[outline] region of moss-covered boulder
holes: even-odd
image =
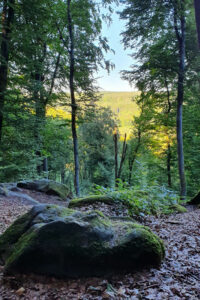
[[[118,270],[125,271],[132,271],[138,267],[149,266],[158,266],[161,262],[164,256],[164,247],[162,241],[147,228],[131,221],[118,219],[110,219],[104,216],[101,212],[95,211],[90,211],[86,213],[53,205],[39,205],[34,207],[26,214],[21,217],[10,226],[0,238],[0,256],[5,265],[5,272],[9,274],[16,273],[33,273],[57,276],[61,277],[95,276]]]
[[[66,200],[66,199],[69,195],[69,190],[67,186],[63,184],[51,180],[43,179],[42,180],[26,181],[24,181],[17,183],[17,186],[21,188],[32,190],[41,191],[39,192],[44,192],[50,195],[56,195],[60,197],[61,199]]]

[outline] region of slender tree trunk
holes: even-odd
[[[127,137],[125,133],[125,135],[123,145],[122,153],[121,157],[120,166],[119,168],[117,177],[120,179],[121,177],[122,168],[126,157],[127,148],[126,137]]]
[[[46,112],[46,104],[44,100],[38,95],[37,99],[36,97],[35,99],[36,103],[35,104],[35,110],[36,114],[35,123],[35,133],[36,143],[38,143],[38,146],[41,147],[41,130],[44,129],[45,124]]]
[[[46,178],[48,178],[48,159],[46,156],[43,160],[43,171],[46,172]]]
[[[168,143],[167,158],[167,170],[168,182],[168,186],[170,189],[172,185],[171,176],[171,147],[170,143]]]
[[[77,112],[77,106],[75,97],[74,78],[75,67],[74,48],[74,44],[73,27],[71,15],[71,10],[70,3],[71,5],[71,0],[67,0],[67,12],[68,26],[70,45],[69,51],[70,57],[70,81],[69,79],[70,85],[71,106],[72,108],[72,123],[71,123],[73,142],[74,158],[75,172],[75,176],[74,180],[75,186],[76,195],[78,196],[80,195],[79,178],[79,161],[78,146],[78,142],[76,126]]]
[[[45,125],[46,107],[45,103],[41,99],[38,93],[37,92],[37,96],[35,99],[36,103],[35,104],[35,109],[36,113],[35,120],[35,124],[34,128],[35,134],[36,148],[37,146],[36,154],[38,157],[42,157],[42,153],[41,151],[43,147],[42,133],[40,132],[44,129]],[[37,171],[40,176],[43,171],[46,171],[47,164],[48,163],[43,160],[42,162],[41,160],[37,166]]]
[[[15,0],[5,0],[3,1],[2,20],[2,37],[0,53],[1,60],[0,65],[0,142],[2,137],[3,116],[3,112],[5,99],[5,95],[7,87],[8,79],[8,72],[9,50],[9,44],[10,40],[11,28],[14,18],[14,9],[13,7],[15,3]]]
[[[196,21],[196,25],[197,31],[198,39],[199,49],[200,47],[200,1],[198,0],[194,0],[195,14]]]
[[[170,189],[172,185],[171,178],[171,148],[170,139],[169,128],[169,124],[170,114],[172,106],[170,100],[170,94],[167,80],[165,77],[165,85],[167,93],[167,101],[168,105],[167,114],[167,122],[166,127],[167,125],[167,131],[166,133],[168,141],[167,154],[167,174],[168,182],[168,186]]]
[[[184,164],[184,157],[183,142],[182,119],[182,114],[184,95],[184,89],[185,67],[185,31],[186,23],[185,25],[184,6],[184,0],[182,0],[181,4],[181,8],[180,27],[178,30],[177,13],[176,7],[175,6],[174,17],[174,24],[175,32],[177,37],[179,49],[179,63],[178,82],[177,105],[177,138],[178,164],[180,183],[180,195],[182,199],[184,199],[186,195],[186,182]]]
[[[114,141],[114,145],[115,157],[115,186],[117,186],[118,170],[118,138],[117,129],[116,132],[115,132],[113,137]]]
[[[119,186],[118,185],[117,179],[120,179],[123,165],[125,160],[127,148],[126,137],[126,133],[124,139],[122,153],[119,168],[118,167],[118,136],[117,127],[113,137],[114,142],[115,156],[115,186]]]
[[[138,135],[137,144],[136,146],[133,154],[129,160],[129,174],[128,181],[129,185],[131,184],[131,180],[132,176],[133,165],[137,156],[137,154],[141,144],[141,132],[139,127],[138,131]]]
[[[182,103],[178,102],[177,105],[177,135],[178,153],[178,165],[179,169],[180,185],[180,197],[184,199],[186,195],[186,183],[184,167],[184,159],[183,144],[182,125]]]
[[[60,53],[58,53],[58,55],[56,59],[55,68],[52,77],[51,82],[50,89],[47,96],[44,96],[44,78],[42,67],[41,70],[36,71],[36,73],[33,79],[35,82],[34,92],[35,108],[36,113],[35,124],[35,136],[37,148],[36,153],[39,157],[42,157],[42,153],[41,151],[44,147],[43,138],[41,133],[44,129],[46,124],[46,107],[48,103],[48,101],[52,94],[55,83],[55,81],[60,61]],[[48,158],[44,157],[37,167],[37,171],[39,175],[43,172],[47,173],[46,174],[46,177],[48,177]],[[44,63],[47,52],[46,42],[45,44],[44,42],[43,49],[43,56],[40,61],[40,62],[41,67]]]
[[[65,166],[63,166],[63,168],[61,170],[61,183],[64,184],[65,182]]]

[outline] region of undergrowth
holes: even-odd
[[[122,202],[127,206],[131,215],[133,214],[143,216],[143,215],[152,214],[156,215],[173,213],[174,209],[174,205],[179,204],[179,197],[177,193],[163,186],[156,185],[150,186],[136,187],[138,186],[131,187],[126,184],[120,180],[117,181],[117,187],[113,188],[107,188],[97,185],[94,186],[92,190],[92,194],[99,195],[107,195],[113,198],[113,200]]]

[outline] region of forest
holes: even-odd
[[[200,238],[199,234],[200,222],[200,58],[200,4],[199,0],[43,0],[0,0],[0,229],[0,299],[174,299],[199,299],[200,295]],[[115,53],[103,31],[103,27],[112,25],[114,13],[125,24],[121,29],[121,44],[130,54],[133,64],[120,72],[121,79],[130,84],[132,92],[117,92],[103,91],[98,83],[98,72],[105,69],[110,75],[116,66],[109,58],[109,53]]]

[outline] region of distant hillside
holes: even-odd
[[[140,93],[136,92],[103,92],[101,93],[102,97],[101,99],[98,103],[99,106],[106,107],[110,107],[113,112],[117,117],[120,121],[120,125],[119,130],[123,136],[126,132],[128,136],[131,132],[131,126],[133,119],[133,117],[138,115],[139,111],[137,105],[134,101],[134,97],[135,97]],[[47,116],[58,117],[62,119],[70,119],[70,117],[69,106],[66,110],[62,107],[58,106],[56,107],[48,107],[47,112]]]
[[[120,121],[120,133],[123,134],[125,133],[130,134],[131,130],[131,124],[133,120],[133,117],[138,115],[139,111],[137,105],[134,101],[133,99],[140,93],[137,92],[102,92],[102,99],[99,103],[100,106],[106,107],[110,107],[113,112],[114,113],[115,113]]]

